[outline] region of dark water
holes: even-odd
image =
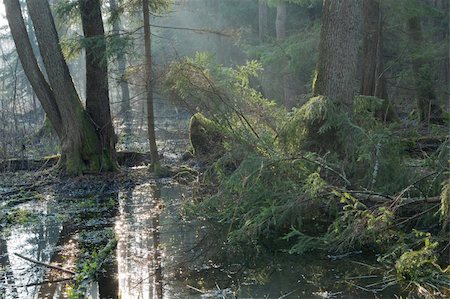
[[[212,261],[201,260],[202,249],[197,245],[204,235],[203,228],[179,220],[177,210],[183,198],[189,196],[189,189],[166,182],[140,184],[118,192],[110,192],[104,197],[93,200],[91,196],[75,196],[58,200],[47,196],[47,200],[24,205],[20,208],[31,210],[41,215],[36,222],[24,225],[16,225],[0,236],[0,298],[65,298],[70,281],[52,282],[70,278],[69,274],[54,270],[49,270],[18,257],[17,253],[35,260],[58,265],[67,269],[75,270],[76,260],[80,253],[80,239],[92,238],[91,242],[96,243],[96,236],[100,236],[105,228],[112,229],[119,239],[114,259],[105,265],[106,272],[88,287],[90,298],[280,298],[393,298],[393,293],[373,293],[362,290],[360,286],[380,282],[382,278],[369,276],[370,268],[359,263],[344,259],[338,260],[313,255],[305,257],[284,257],[270,271],[254,272],[245,269],[235,276],[229,271],[224,271]],[[87,203],[101,203],[109,207],[103,209]],[[194,274],[186,275],[187,271],[194,268],[199,270]],[[50,283],[40,284],[46,280]]]

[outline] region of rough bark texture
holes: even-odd
[[[287,56],[283,58],[283,62],[282,64],[284,68],[282,76],[283,92],[283,102],[286,107],[291,108],[293,104],[295,96],[295,89],[292,85],[295,80],[294,76],[289,67],[289,59],[291,59]],[[287,35],[286,29],[287,13],[287,5],[285,2],[281,2],[277,5],[276,28],[276,33],[277,41],[281,43],[286,39]]]
[[[284,2],[280,2],[277,6],[276,26],[276,30],[277,40],[282,40],[286,38],[286,28],[287,10],[286,3]]]
[[[434,83],[434,71],[429,61],[426,60],[415,53],[412,58],[412,67],[416,90],[417,104],[419,111],[420,122],[429,123],[439,122],[442,118],[442,112],[437,102]],[[419,17],[415,16],[408,19],[408,31],[410,40],[416,51],[420,50],[424,43],[422,32],[422,29]]]
[[[145,62],[145,79],[146,91],[147,113],[148,134],[152,164],[154,168],[159,162],[159,157],[156,142],[155,126],[154,119],[153,96],[153,92],[152,83],[153,79],[152,72],[151,42],[150,18],[149,9],[149,0],[143,0],[143,7],[144,29]]]
[[[4,3],[6,11],[6,14],[15,45],[23,68],[27,77],[43,108],[54,127],[56,132],[60,138],[63,136],[62,131],[62,125],[61,116],[57,107],[55,98],[51,89],[39,67],[33,51],[33,49],[27,34],[26,26],[23,19],[21,11],[19,0],[5,0]]]
[[[126,59],[125,53],[121,51],[117,52],[118,69],[118,73],[120,77],[120,87],[122,95],[121,106],[121,114],[123,118],[125,129],[125,146],[127,146],[127,137],[131,135],[131,115],[130,94],[128,82],[125,80],[126,64],[127,64]],[[113,34],[117,36],[120,34],[120,21],[118,17],[113,20],[112,24]],[[111,13],[114,13],[118,10],[116,0],[109,0]]]
[[[445,75],[446,80],[445,81],[447,85],[447,98],[450,98],[450,46],[448,42],[447,45],[447,49],[448,53],[446,61],[446,67],[445,71],[446,77]],[[447,30],[445,34],[446,40],[449,41],[450,35],[450,4],[448,1],[444,1],[444,3],[443,7],[446,12],[447,18],[447,24],[448,22]],[[448,101],[447,104],[448,106]]]
[[[363,71],[360,91],[361,95],[374,96],[383,100],[383,106],[376,113],[378,118],[384,121],[393,121],[398,119],[393,106],[389,99],[386,84],[386,80],[383,59],[383,39],[382,34],[383,30],[382,17],[379,0],[363,0],[364,31],[362,67]]]
[[[318,65],[316,71],[316,76],[313,85],[313,93],[315,96],[320,95],[328,96],[338,103],[351,107],[355,90],[355,82],[357,66],[357,55],[358,41],[357,37],[361,12],[361,2],[354,0],[324,0],[323,7],[321,35],[320,37]]]
[[[265,42],[268,36],[268,6],[265,0],[259,0],[258,5],[258,10],[259,30],[259,36],[260,42]]]
[[[109,167],[110,163],[104,165],[104,157],[101,143],[91,119],[84,110],[75,88],[67,65],[64,58],[59,44],[59,40],[49,5],[47,1],[37,0],[27,0],[28,10],[32,19],[41,54],[47,73],[49,82],[54,94],[57,107],[60,113],[62,121],[62,128],[61,147],[62,153],[60,161],[61,166],[70,174],[78,174],[111,170]]]
[[[99,135],[103,152],[103,167],[110,169],[114,169],[115,159],[116,161],[115,152],[116,137],[113,128],[109,101],[108,72],[106,52],[106,44],[100,5],[100,0],[83,0],[79,2],[80,4],[80,9],[82,24],[84,35],[87,40],[85,49],[86,51],[86,110],[94,124],[98,135]]]

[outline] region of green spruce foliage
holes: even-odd
[[[425,160],[417,160],[406,150],[412,145],[406,141],[411,134],[395,124],[387,125],[377,120],[375,113],[383,102],[376,97],[356,97],[351,112],[322,96],[311,98],[306,104],[290,112],[279,108],[251,87],[249,77],[258,75],[259,64],[253,61],[241,67],[231,68],[212,64],[207,55],[199,54],[194,58],[173,64],[168,74],[166,86],[173,99],[203,113],[202,121],[223,137],[215,140],[222,143],[222,150],[208,161],[203,181],[213,187],[211,196],[184,206],[187,215],[201,219],[210,229],[212,235],[224,245],[219,250],[227,260],[253,252],[255,260],[266,252],[287,251],[293,254],[302,254],[314,250],[344,253],[359,250],[381,253],[379,261],[382,266],[395,270],[397,274],[391,281],[416,291],[429,281],[438,291],[445,291],[444,285],[423,277],[437,274],[445,282],[449,274],[441,269],[445,264],[439,264],[439,248],[446,250],[442,230],[448,222],[448,187],[445,183],[441,193],[441,184],[449,167],[434,155]],[[427,259],[422,259],[423,252],[417,244],[418,237],[410,237],[416,229],[422,229],[427,236],[436,235],[434,243],[426,249]],[[428,206],[427,199],[440,196],[441,204]],[[425,271],[420,280],[414,271]],[[416,264],[416,252],[424,263]],[[426,203],[425,210],[417,208]],[[421,171],[410,171],[419,166]]]

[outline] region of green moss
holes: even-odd
[[[69,286],[67,290],[68,295],[70,299],[86,298],[90,284],[93,280],[97,280],[99,275],[103,269],[103,266],[113,253],[117,245],[117,238],[113,237],[111,232],[105,232],[99,237],[110,237],[106,244],[102,248],[101,245],[105,244],[101,242],[93,247],[91,242],[86,243],[82,243],[82,250],[86,253],[84,258],[82,258],[78,261],[77,268],[77,273],[75,276],[75,283]],[[89,246],[83,248],[83,244]]]
[[[80,111],[79,114],[82,124],[82,136],[83,136],[80,149],[70,149],[73,151],[66,154],[62,163],[66,171],[70,175],[79,175],[89,173],[97,173],[107,171],[114,171],[118,169],[118,165],[111,153],[107,150],[102,150],[99,138],[93,125],[87,116],[85,111]]]
[[[190,122],[190,142],[194,152],[194,156],[211,154],[215,155],[223,151],[222,143],[224,139],[224,133],[216,123],[207,118],[201,113],[196,113],[191,117]]]
[[[289,153],[294,153],[300,150],[309,150],[319,152],[326,152],[330,150],[337,151],[342,151],[342,147],[340,138],[338,138],[338,131],[343,130],[343,124],[348,120],[346,116],[329,98],[322,96],[318,96],[312,98],[299,109],[294,110],[292,116],[288,121],[280,134],[280,141]]]
[[[37,216],[36,215],[30,211],[25,209],[15,209],[6,215],[6,222],[12,225],[15,224],[25,224],[36,220]]]
[[[317,88],[316,84],[317,84],[318,73],[317,68],[315,71],[314,69],[314,74],[312,84],[312,89],[314,93],[316,92],[316,88]]]
[[[397,280],[408,289],[417,289],[423,295],[428,298],[435,297],[432,295],[436,295],[439,297],[446,297],[445,295],[440,293],[439,290],[445,290],[450,291],[448,287],[450,284],[450,267],[444,270],[438,265],[438,259],[434,251],[438,244],[435,242],[430,242],[429,238],[424,238],[424,245],[421,249],[408,251],[402,254],[395,264],[395,268],[397,275]]]
[[[162,165],[160,164],[162,163],[158,162],[151,165],[150,164],[150,169],[152,170],[156,177],[161,178],[168,177],[172,175],[172,173],[169,168]]]

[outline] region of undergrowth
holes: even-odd
[[[383,102],[375,97],[355,97],[353,111],[339,106],[326,97],[320,96],[312,98],[300,108],[287,112],[275,105],[250,86],[250,77],[258,75],[259,64],[255,62],[233,69],[211,64],[207,56],[200,54],[195,58],[173,64],[168,76],[167,88],[174,99],[195,107],[213,122],[226,138],[221,139],[224,152],[209,160],[203,178],[203,185],[213,185],[214,194],[185,205],[184,210],[187,215],[204,221],[216,242],[222,245],[219,251],[227,260],[244,257],[250,262],[269,252],[286,251],[294,255],[318,250],[343,253],[355,250],[362,250],[379,254],[379,262],[389,273],[396,272],[392,279],[408,290],[433,296],[448,294],[449,272],[447,266],[450,262],[443,257],[449,253],[450,244],[448,238],[449,212],[448,155],[449,142],[444,143],[436,152],[422,160],[410,155],[407,149],[411,146],[406,136],[411,133],[397,124],[385,124],[376,119],[375,113]]]

